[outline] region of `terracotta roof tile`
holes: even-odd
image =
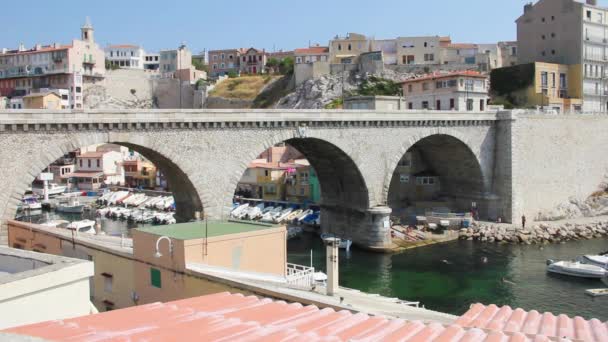
[[[485,306],[481,304],[476,304],[471,306],[470,310],[458,319],[455,323],[467,327],[477,328],[514,333],[522,333],[532,335],[541,335],[549,337],[564,338],[593,342],[608,341],[608,323],[603,323],[596,319],[586,320],[580,317],[571,318],[565,315],[556,316],[551,313],[547,313],[541,314],[535,310],[527,312],[519,308],[514,310],[508,306],[498,307],[494,305]]]
[[[233,341],[237,340],[260,341],[345,341],[349,340],[364,341],[446,341],[455,342],[460,341],[541,342],[550,340],[545,336],[523,335],[517,324],[513,326],[514,333],[469,328],[458,322],[452,325],[430,324],[414,321],[395,320],[344,311],[337,312],[331,309],[319,309],[314,306],[305,306],[238,294],[219,293],[211,295],[181,300],[163,304],[155,303],[75,318],[35,324],[9,329],[5,332],[39,337],[56,341],[170,341]],[[497,317],[507,321],[515,314],[507,309],[475,306],[458,321],[471,322],[476,321],[487,325]],[[561,322],[560,328],[565,328],[564,334],[583,322],[566,323],[565,318],[555,318],[555,322]],[[496,327],[503,327],[504,323],[497,323]],[[516,320],[524,321],[517,315]],[[592,329],[600,329],[600,324]]]
[[[308,48],[300,48],[295,50],[294,53],[297,54],[324,54],[329,53],[329,48],[327,47],[310,47]]]

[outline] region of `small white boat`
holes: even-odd
[[[306,217],[312,214],[313,214],[313,210],[309,209],[301,213],[296,219],[298,222],[302,222]]]
[[[61,228],[66,228],[70,223],[69,221],[65,220],[53,220],[46,222],[41,224],[41,225],[46,227]]]
[[[589,289],[585,290],[585,293],[590,296],[594,297],[603,296],[608,296],[608,288],[602,288],[600,289]]]
[[[280,223],[284,221],[291,213],[293,210],[293,208],[286,208],[278,214],[273,217],[273,222],[276,223]]]
[[[67,190],[67,187],[65,186],[54,183],[49,183],[47,189],[47,193],[50,197],[51,196],[59,195],[63,193]],[[40,196],[44,196],[44,188],[32,188],[32,192],[36,195]]]
[[[254,207],[250,209],[245,218],[246,219],[250,220],[254,220],[262,216],[262,212],[264,208],[264,204],[259,204]]]
[[[95,234],[95,230],[94,227],[96,223],[95,221],[89,220],[84,220],[80,221],[75,221],[67,225],[66,229],[76,230],[79,232],[77,233],[82,233]]]
[[[279,206],[277,206],[263,215],[260,221],[264,222],[271,223],[274,221],[274,217],[282,212],[283,208]]]
[[[69,202],[65,203],[61,203],[57,205],[56,211],[66,213],[83,213],[85,204],[80,204],[77,199],[73,198]]]
[[[608,255],[584,255],[582,261],[583,263],[597,266],[601,267],[605,269],[608,269]]]
[[[236,208],[232,210],[230,214],[232,218],[236,218],[245,210],[249,207],[249,204],[241,204]]]
[[[41,203],[34,197],[24,197],[22,200],[21,208],[24,210],[37,210],[42,209],[42,203]]]
[[[339,238],[340,240],[339,248],[342,249],[346,249],[344,250],[349,251],[351,246],[352,246],[352,240],[338,237],[334,234],[329,233],[325,233],[320,235],[321,239],[324,240],[331,238]]]
[[[325,287],[328,278],[326,274],[324,272],[318,271],[320,272],[316,272],[313,274],[313,278],[314,282],[320,285],[324,285]]]
[[[576,277],[587,278],[592,278],[599,279],[607,275],[608,275],[608,270],[598,266],[588,264],[584,264],[579,262],[573,261],[561,261],[555,262],[552,260],[547,260],[547,271],[549,272]]]

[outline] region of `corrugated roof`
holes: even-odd
[[[394,320],[346,311],[337,312],[332,309],[319,309],[314,306],[303,306],[297,303],[293,304],[237,294],[220,293],[171,302],[165,304],[155,303],[71,319],[59,320],[8,329],[6,332],[39,337],[56,341],[196,341],[391,341],[501,341],[541,342],[550,340],[543,336],[527,336],[520,333],[508,334],[500,332],[490,332],[474,328],[468,329],[456,324],[446,326],[439,324],[426,324],[414,321]]]
[[[608,323],[603,323],[597,319],[587,320],[580,317],[571,318],[565,315],[556,316],[551,313],[546,313],[542,314],[535,310],[527,312],[519,308],[515,310],[508,306],[499,307],[495,305],[485,306],[481,304],[473,304],[469,311],[459,318],[455,323],[466,327],[477,328],[514,333],[521,333],[533,335],[541,335],[549,337],[573,339],[577,340],[593,342],[608,341]]]

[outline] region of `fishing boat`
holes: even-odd
[[[579,262],[573,261],[559,261],[547,260],[547,272],[553,273],[576,277],[585,278],[589,278],[600,279],[608,274],[608,270],[598,266],[588,264],[584,264]]]
[[[72,213],[76,214],[83,213],[85,204],[80,204],[78,200],[76,198],[72,198],[66,203],[61,203],[57,205],[56,211],[66,213]]]
[[[47,192],[48,196],[52,196],[59,195],[63,193],[67,190],[67,187],[65,186],[54,183],[49,183],[47,188]],[[35,195],[40,196],[44,196],[44,188],[32,188],[32,191]]]
[[[75,221],[67,225],[67,229],[75,230],[79,233],[82,233],[95,234],[95,230],[94,227],[96,222],[91,220],[84,220],[80,221]]]
[[[608,255],[584,255],[582,259],[583,263],[597,266],[601,267],[605,269],[608,269]]]
[[[339,238],[340,240],[339,248],[342,249],[346,249],[344,250],[349,251],[352,244],[352,240],[338,237],[334,234],[330,233],[325,233],[320,235],[321,239],[324,240],[332,238]]]

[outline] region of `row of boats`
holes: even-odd
[[[175,202],[173,196],[150,196],[143,193],[135,193],[128,191],[117,191],[113,192],[108,192],[102,195],[96,202],[103,207],[96,210],[96,215],[102,217],[140,223],[169,224],[175,224],[176,220],[174,216]]]
[[[573,261],[561,261],[547,260],[547,272],[582,278],[592,278],[599,279],[608,277],[608,252],[598,255],[585,255]]]
[[[96,210],[97,216],[120,220],[125,220],[130,222],[162,224],[175,224],[176,220],[173,212],[160,212],[143,208],[108,207],[102,208]]]
[[[292,207],[283,207],[279,205],[275,206],[266,206],[262,203],[255,205],[250,205],[249,203],[241,204],[236,204],[234,205],[230,215],[233,219],[257,221],[268,223],[273,223],[277,224],[284,223],[293,223],[313,225],[320,225],[320,212],[310,209],[299,209]]]
[[[163,210],[167,211],[175,209],[175,202],[173,196],[149,196],[143,193],[135,193],[128,191],[116,191],[114,192],[108,192],[102,195],[97,201],[99,205],[136,207],[142,207],[152,209]]]

